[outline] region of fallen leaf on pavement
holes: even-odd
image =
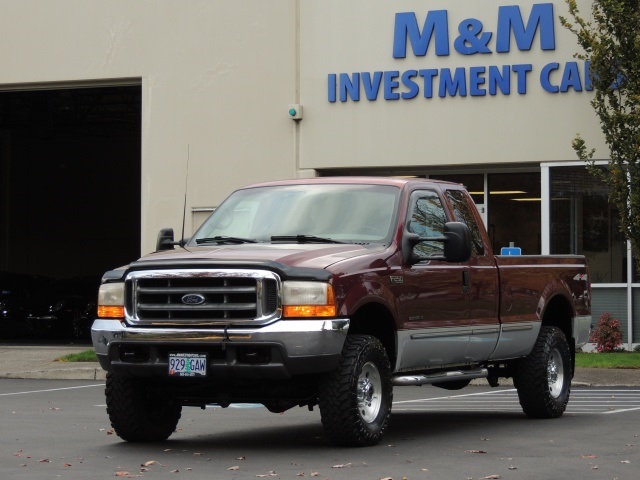
[[[233,466],[226,469],[229,471],[233,471],[238,470],[241,468],[238,466]]]
[[[340,464],[332,466],[331,468],[346,468],[351,466],[352,464],[350,463],[346,463],[348,464]]]
[[[503,478],[499,475],[495,474],[494,475],[484,476],[486,477],[481,477],[481,480],[494,480]]]
[[[597,456],[592,454],[588,454],[590,455],[581,455],[581,458],[586,459],[592,459],[597,458]]]
[[[466,450],[465,453],[483,454],[485,454],[488,452],[481,450]]]
[[[140,466],[142,466],[146,467],[157,464],[158,462],[154,460],[153,460],[145,462]]]

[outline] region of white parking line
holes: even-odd
[[[631,411],[635,411],[640,410],[640,407],[635,407],[637,408],[623,409],[616,410],[603,412],[601,413],[605,414],[610,414],[627,412]]]
[[[521,411],[516,390],[512,389],[494,391],[416,399],[394,402],[394,411],[398,412],[435,411],[449,411],[453,412],[468,411],[499,411],[506,412]],[[567,410],[567,414],[613,414],[640,410],[640,390],[579,388],[572,391]]]
[[[507,392],[516,392],[516,389],[511,389],[507,390],[503,390],[483,392],[467,394],[455,395],[451,395],[443,397],[437,397],[431,398],[419,399],[400,401],[393,402],[394,405],[399,404],[411,403],[422,402],[428,402],[440,400],[445,400],[455,398],[478,396],[493,395],[499,394]]]
[[[4,393],[0,394],[0,396],[8,396],[35,393],[51,392],[69,390],[85,388],[90,388],[99,386],[104,387],[104,382],[99,384],[88,385],[80,386],[68,387],[49,389],[37,390],[18,392]]]

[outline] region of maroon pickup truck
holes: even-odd
[[[587,342],[591,326],[589,277],[583,256],[495,256],[476,208],[462,185],[421,179],[347,178],[308,179],[257,184],[236,191],[223,202],[191,239],[174,242],[172,229],[161,230],[156,252],[105,274],[99,292],[98,318],[92,325],[92,341],[102,367],[107,371],[106,396],[108,416],[117,435],[128,441],[166,440],[176,428],[183,406],[228,405],[241,402],[260,403],[274,413],[297,406],[318,407],[327,438],[344,445],[374,445],[382,439],[392,410],[393,386],[429,384],[451,390],[463,388],[473,379],[484,378],[495,387],[500,377],[512,377],[524,412],[532,418],[561,417],[568,403],[576,348]]]

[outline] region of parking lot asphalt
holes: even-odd
[[[90,344],[20,344],[9,342],[0,343],[0,378],[45,379],[96,380],[104,380],[106,374],[97,362],[65,362],[58,360],[68,354],[81,352],[92,348]],[[640,369],[619,369],[577,368],[573,381],[574,385],[597,386],[640,386]],[[501,385],[510,385],[510,379],[500,379]],[[474,384],[485,385],[486,380],[475,380]]]

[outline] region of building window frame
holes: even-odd
[[[540,164],[541,172],[541,223],[542,255],[549,255],[551,250],[551,175],[550,169],[560,167],[586,167],[586,162],[582,161],[574,161],[570,162],[544,162]],[[626,240],[627,258],[627,281],[619,283],[592,283],[591,285],[593,290],[604,289],[626,289],[627,326],[627,348],[632,351],[634,334],[633,327],[633,297],[634,289],[640,288],[640,283],[633,283],[633,256],[630,242]],[[598,166],[607,166],[609,162],[605,160],[598,160],[593,163]],[[594,318],[592,323],[596,323],[598,319]]]

